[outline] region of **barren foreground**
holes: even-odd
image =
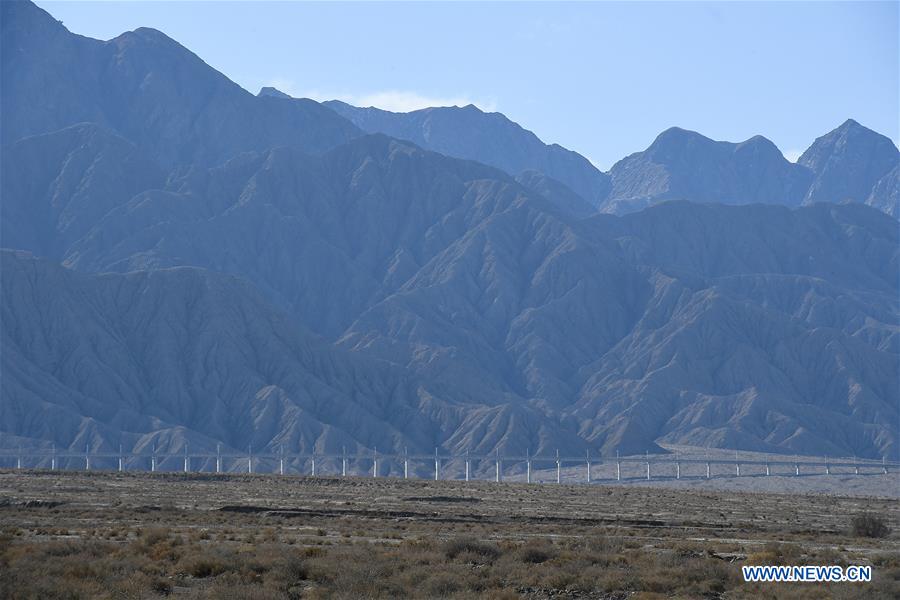
[[[839,597],[894,598],[900,596],[900,512],[896,500],[601,486],[535,485],[356,478],[312,478],[288,476],[0,471],[0,598],[152,598],[160,596],[242,598],[488,597],[493,598],[676,598]],[[873,582],[865,584],[744,584],[739,570],[743,564],[873,564]],[[851,528],[851,518],[864,513],[880,517],[894,532],[878,539]]]

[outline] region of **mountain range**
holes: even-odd
[[[839,455],[898,456],[900,341],[897,200],[897,150],[891,141],[851,121],[816,141],[795,165],[762,136],[734,145],[675,128],[662,133],[646,151],[626,157],[605,175],[576,153],[548,144],[502,115],[468,106],[399,113],[291,98],[270,88],[253,97],[158,30],[140,29],[104,42],[75,35],[29,1],[2,2],[2,153],[0,157],[0,243],[2,251],[2,378],[0,382],[0,445],[54,442],[61,447],[212,448],[362,449],[523,453],[644,452],[666,442],[753,450]]]
[[[794,207],[819,202],[863,202],[900,218],[896,192],[900,153],[891,140],[850,119],[830,133],[817,139],[795,164],[787,161],[772,141],[758,135],[740,143],[714,141],[698,133],[674,127],[662,132],[647,150],[633,154],[617,162],[607,174],[600,171],[585,158],[556,144],[546,145],[533,134],[499,113],[485,113],[474,106],[429,108],[407,113],[395,113],[371,107],[359,108],[336,100],[324,103],[365,131],[389,135],[447,155],[482,162],[517,176],[523,172],[536,171],[566,187],[603,213],[626,214],[670,199],[732,204],[771,203]],[[290,97],[272,88],[265,88],[259,95],[286,98]]]
[[[178,166],[211,166],[240,153],[289,143],[312,151],[327,149],[359,135],[359,129],[312,100],[275,101],[271,98],[254,96],[204,63],[201,59],[157,30],[142,27],[105,42],[69,33],[62,24],[28,1],[2,2],[2,64],[0,72],[4,86],[0,93],[3,115],[0,140],[4,145],[28,136],[54,131],[79,122],[90,122],[116,132],[140,146],[160,166],[168,169]]]

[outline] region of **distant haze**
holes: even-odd
[[[741,141],[759,133],[771,139],[792,160],[818,136],[851,117],[897,141],[900,135],[898,120],[898,25],[898,3],[671,3],[485,4],[267,3],[264,11],[251,2],[54,2],[38,1],[72,31],[104,40],[144,25],[165,31],[253,94],[268,84],[292,95],[404,111],[436,105],[476,105],[487,111],[498,110],[535,132],[541,139],[577,151],[605,171],[621,157],[646,148],[659,132],[673,125],[701,132],[717,140]]]

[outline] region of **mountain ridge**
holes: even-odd
[[[889,414],[893,392],[882,385],[897,364],[897,234],[893,219],[865,206],[821,204],[792,211],[780,206],[666,203],[622,217],[579,218],[531,192],[497,169],[436,154],[384,136],[366,136],[318,157],[284,147],[170,181],[168,189],[141,193],[114,209],[62,255],[67,264],[84,272],[152,270],[188,265],[238,275],[256,287],[269,302],[348,353],[379,360],[428,385],[429,397],[440,397],[446,411],[464,409],[471,431],[456,430],[450,438],[490,451],[501,439],[472,436],[506,422],[508,410],[519,410],[548,436],[507,441],[503,452],[577,443],[598,448],[605,454],[655,448],[655,439],[739,443],[743,449],[811,450],[820,446],[869,456],[894,452],[895,442],[881,425],[857,425],[858,442],[835,445],[825,423],[848,418],[842,389],[859,385],[860,424],[873,415]],[[674,413],[735,397],[791,434],[725,421],[709,432]],[[817,425],[801,411],[785,409],[806,397],[804,386],[826,399],[830,417]],[[703,331],[717,332],[715,356],[730,357],[718,368],[696,351],[705,346]],[[824,366],[830,344],[865,360],[843,358],[845,366]],[[669,366],[672,376],[657,367],[633,370],[656,356],[683,356]],[[808,373],[831,370],[835,388],[813,386]],[[809,298],[781,306],[774,301],[791,295]],[[642,406],[662,416],[655,422],[639,415]],[[725,368],[734,374],[727,380],[709,375]],[[768,341],[756,334],[765,325],[771,332]]]
[[[758,136],[734,145],[677,128],[664,131],[648,150],[625,158],[610,183],[584,159],[549,144],[502,116],[469,107],[423,111],[412,124],[425,145],[363,131],[330,109],[310,100],[250,95],[162,33],[142,28],[105,42],[75,36],[31,4],[3,3],[1,241],[44,258],[2,253],[0,444],[51,438],[62,446],[196,447],[352,447],[513,453],[598,450],[604,455],[658,450],[660,443],[685,443],[764,451],[897,456],[900,246],[896,220],[864,204],[815,203],[808,189],[836,190],[842,173],[862,173],[853,188],[881,208],[897,200],[895,154],[854,123],[817,145],[804,165],[789,164],[771,142]],[[597,212],[594,184],[616,190],[619,207]],[[495,166],[474,160],[481,139],[472,132],[487,135]],[[872,152],[885,158],[875,170],[858,169]],[[470,155],[455,158],[426,147],[455,141],[442,149]],[[529,153],[506,153],[524,139]]]
[[[2,98],[4,117],[1,142],[5,145],[27,136],[52,132],[80,122],[93,122],[130,140],[165,168],[194,163],[210,167],[245,151],[266,149],[274,145],[293,144],[314,151],[330,148],[361,134],[355,126],[310,99],[284,103],[251,95],[159,30],[141,27],[105,42],[72,34],[43,10],[28,1],[2,2],[3,41]]]
[[[608,177],[582,156],[557,144],[544,144],[536,135],[499,113],[487,113],[470,104],[464,107],[443,107],[427,108],[407,113],[395,113],[371,107],[360,108],[334,100],[323,103],[369,133],[379,132],[412,142],[422,147],[454,157],[474,160],[497,167],[514,176],[530,170],[540,171],[566,185],[591,204],[598,205],[608,190]]]
[[[587,167],[581,176],[570,170],[555,171],[545,160],[535,156],[518,158],[518,162],[501,159],[485,151],[481,136],[509,137],[507,133],[492,133],[491,117],[499,113],[484,113],[472,105],[464,107],[432,107],[406,113],[396,113],[372,107],[360,108],[333,99],[324,103],[368,132],[381,132],[441,153],[491,164],[517,177],[531,171],[543,172],[548,178],[558,181],[601,211],[621,214],[632,212],[663,201],[680,199],[731,204],[768,203],[796,206],[818,202],[854,201],[873,205],[893,216],[900,214],[891,194],[895,187],[888,171],[900,161],[897,149],[890,140],[850,119],[812,144],[796,164],[787,161],[774,143],[760,134],[740,142],[716,141],[691,130],[675,127],[663,131],[646,150],[632,154],[618,161],[601,179]],[[878,160],[871,173],[863,173],[867,158],[825,158],[837,145],[828,139],[847,135],[848,131],[861,140],[856,149],[857,154],[874,155]],[[850,193],[840,192],[845,177],[855,177],[860,180]],[[528,145],[538,138],[512,141],[510,136],[508,146]],[[550,153],[563,147],[553,144],[546,147]],[[816,161],[811,160],[812,153],[823,155]],[[594,183],[585,183],[584,177],[594,178]],[[434,122],[438,117],[443,122],[437,127]]]

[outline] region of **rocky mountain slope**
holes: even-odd
[[[805,168],[788,162],[774,144],[760,135],[738,144],[714,141],[697,133],[677,128],[672,128],[660,134],[647,150],[632,155],[616,163],[611,170],[612,189],[603,207],[606,212],[622,213],[631,212],[667,200],[686,200],[732,204],[769,203],[797,206],[802,202],[813,175]]]
[[[0,206],[0,237],[6,247],[27,249],[41,256],[59,258],[66,247],[77,240],[110,211],[144,190],[164,187],[165,177],[157,165],[129,141],[94,124],[84,123],[50,133],[22,139],[0,150],[0,191],[4,199]]]
[[[473,105],[462,107],[435,107],[404,113],[396,113],[372,107],[359,108],[340,101],[329,101],[324,104],[350,120],[362,130],[372,133],[383,133],[396,138],[410,141],[424,148],[450,156],[478,161],[501,169],[515,176],[525,171],[538,171],[566,185],[588,202],[597,207],[609,192],[609,177],[591,164],[586,158],[557,144],[546,145],[535,135],[498,112],[485,113]]]
[[[214,165],[245,151],[266,149],[275,145],[292,144],[314,151],[327,149],[358,135],[360,130],[332,111],[311,100],[280,101],[273,98],[253,96],[203,62],[200,58],[156,29],[140,28],[105,42],[73,34],[44,11],[28,1],[14,0],[0,3],[2,30],[2,59],[0,101],[3,107],[2,144],[7,144],[27,136],[51,132],[81,122],[93,122],[115,132],[139,146],[149,157],[168,168],[181,165]]]
[[[554,183],[554,197],[567,198],[578,196],[603,212],[626,214],[669,200],[739,204],[766,203],[792,207],[820,202],[863,202],[897,217],[898,213],[896,174],[889,173],[900,161],[900,153],[889,139],[851,120],[816,141],[795,164],[787,161],[772,141],[758,135],[739,143],[715,141],[698,133],[674,127],[662,132],[646,151],[635,153],[616,163],[608,174],[600,172],[581,156],[555,145],[545,146],[535,135],[497,113],[485,113],[473,106],[431,108],[405,113],[395,113],[371,107],[359,108],[336,100],[324,103],[368,132],[377,132],[413,142],[422,147],[451,156],[475,160],[500,168],[524,182],[547,186],[533,179],[536,172]],[[260,95],[290,98],[274,88],[265,88]]]
[[[888,138],[866,128],[851,119],[817,141],[794,164],[787,161],[771,141],[759,135],[738,144],[712,140],[694,132],[673,128],[661,133],[647,150],[632,155],[616,163],[611,170],[612,190],[601,207],[601,211],[622,214],[672,199],[735,204],[765,203],[789,206],[808,205],[817,202],[855,202],[866,203],[892,215],[897,216],[896,175],[891,180],[890,171],[900,163],[900,152]]]
[[[875,185],[865,203],[897,218],[900,219],[900,164],[898,164],[880,179]]]
[[[677,129],[665,132],[647,152],[628,157],[613,169],[612,191],[626,216],[599,214],[563,175],[532,165],[548,147],[499,167],[457,158],[380,134],[371,136],[320,104],[274,96],[252,97],[160,33],[141,29],[106,43],[74,36],[29,2],[3,3],[3,145],[0,157],[0,243],[42,258],[5,251],[2,266],[2,373],[0,380],[0,445],[40,439],[75,448],[223,443],[234,448],[327,447],[493,452],[642,452],[661,442],[769,451],[897,457],[900,251],[896,220],[860,203],[806,205],[812,186],[830,190],[840,169],[864,173],[873,203],[896,201],[896,168],[876,138],[852,128],[810,153],[808,166],[790,164],[762,137],[731,145]],[[508,121],[467,108],[428,114],[434,128],[443,118],[497,121],[497,153],[531,134]],[[875,148],[886,164],[867,170],[852,157]]]
[[[233,277],[187,267],[123,274],[83,275],[17,251],[0,251],[3,278],[2,299],[3,382],[0,415],[4,435],[23,441],[53,440],[65,447],[111,450],[119,445],[139,450],[179,451],[187,442],[196,451],[212,451],[217,442],[232,450],[285,448],[290,451],[340,453],[376,448],[399,452],[405,447],[427,452],[458,432],[479,411],[441,401],[418,382],[389,365],[335,349],[268,304],[249,285]],[[538,432],[549,427],[548,440],[565,438],[550,424],[536,422],[527,409],[511,408],[525,423],[532,422]]]
[[[798,164],[807,167],[816,175],[806,195],[805,202],[841,202],[846,201],[865,202],[874,194],[873,205],[893,215],[898,216],[896,200],[892,203],[883,196],[891,190],[896,198],[898,187],[896,173],[890,175],[900,164],[900,153],[890,139],[871,130],[850,119],[833,131],[817,139],[799,158]]]
[[[441,445],[457,449],[501,447],[505,453],[580,443],[608,452],[642,450],[658,440],[758,449],[874,455],[894,451],[896,441],[887,424],[897,419],[892,375],[898,367],[897,306],[898,239],[894,220],[867,207],[823,205],[795,211],[775,206],[730,207],[666,204],[623,218],[602,216],[584,220],[533,193],[498,170],[428,152],[383,136],[366,136],[318,157],[285,148],[243,157],[216,168],[170,180],[166,189],[145,191],[111,210],[59,256],[70,267],[89,272],[152,270],[188,265],[234,274],[251,283],[273,304],[344,351],[381,360],[427,386],[429,396],[466,410],[462,426],[442,429]]]

